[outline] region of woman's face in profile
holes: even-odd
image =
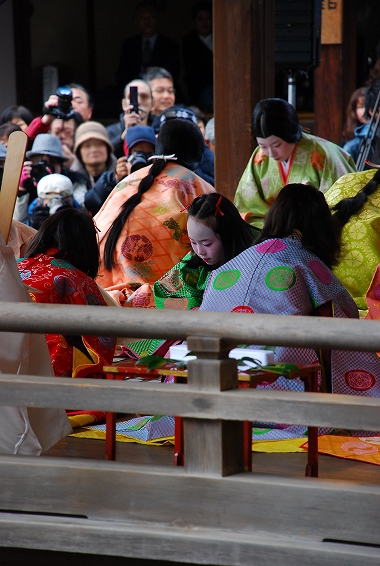
[[[260,147],[265,155],[274,159],[279,162],[286,161],[290,158],[295,145],[295,143],[289,143],[280,138],[273,135],[266,138],[257,137],[257,142]]]

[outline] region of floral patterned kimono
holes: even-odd
[[[349,292],[355,301],[361,316],[365,316],[367,312],[366,294],[372,278],[377,267],[380,262],[380,191],[378,187],[375,192],[369,196],[360,212],[352,216],[342,230],[342,253],[338,265],[333,269],[334,273]],[[338,180],[325,195],[326,201],[331,208],[344,198],[354,197],[373,177],[377,170],[373,169],[346,175]]]
[[[234,203],[245,220],[259,228],[263,228],[264,218],[272,203],[284,184],[296,183],[312,184],[323,192],[327,191],[341,176],[355,171],[355,166],[352,158],[338,146],[326,140],[303,132],[300,140],[297,144],[289,169],[285,183],[279,169],[280,165],[272,158],[266,156],[260,147],[256,148],[251,157],[239,183],[235,197]]]
[[[174,163],[167,163],[166,167],[156,178],[153,184],[143,196],[139,205],[134,209],[123,228],[115,248],[115,256],[117,264],[111,271],[107,271],[102,263],[97,282],[108,291],[119,304],[123,305],[132,292],[142,283],[154,283],[183,258],[190,249],[189,239],[187,233],[187,213],[186,208],[199,194],[215,192],[214,188],[190,170]],[[148,174],[150,166],[132,173],[118,184],[107,199],[94,219],[99,230],[99,242],[101,259],[104,255],[104,248],[109,228],[118,215],[121,207],[127,199],[137,192],[137,188],[141,180]]]
[[[17,264],[23,282],[32,288],[30,294],[33,300],[38,303],[92,305],[106,305],[95,281],[66,261],[54,258],[54,250],[50,250],[48,255],[39,254],[34,257],[19,260]],[[113,360],[116,340],[112,338],[92,336],[66,336],[55,334],[47,334],[46,338],[55,375],[63,377],[103,377],[102,370],[104,365],[110,365]]]
[[[334,317],[343,318],[358,318],[358,312],[354,301],[339,281],[320,259],[302,246],[300,235],[294,233],[289,238],[268,240],[250,248],[212,273],[208,283],[200,310],[293,315],[311,315],[314,308],[332,300]],[[331,352],[332,378],[332,393],[374,396],[380,396],[380,360],[374,352],[335,351]],[[275,358],[276,362],[311,363],[319,363],[316,351],[304,348],[276,347]],[[291,389],[293,382],[286,380],[281,386],[277,384],[274,388]]]
[[[199,307],[202,301],[203,295],[210,272],[202,266],[195,268],[189,268],[187,262],[192,258],[192,253],[189,253],[162,277],[152,285],[145,284],[135,291],[129,302],[129,306],[140,308],[160,308],[180,310],[191,310]]]

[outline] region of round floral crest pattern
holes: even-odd
[[[373,388],[376,382],[375,377],[369,372],[365,370],[355,369],[346,372],[344,378],[347,385],[352,389],[356,391],[367,391]]]
[[[219,290],[223,290],[232,287],[239,279],[241,275],[240,270],[235,269],[229,270],[224,271],[215,277],[213,284],[214,289]]]
[[[359,221],[357,221],[352,225],[348,227],[348,231],[350,236],[353,240],[360,240],[367,236],[367,229],[364,223]]]
[[[181,310],[187,310],[188,308],[188,299],[184,297],[174,298],[168,297],[170,298],[165,299],[164,304],[164,309]]]
[[[263,242],[256,247],[256,250],[260,253],[276,253],[282,251],[286,249],[286,244],[284,241],[280,240],[271,240]]]
[[[346,254],[343,259],[344,262],[348,265],[352,267],[357,267],[362,264],[364,259],[362,254],[359,250],[355,249]]]
[[[290,289],[294,285],[296,281],[296,277],[295,273],[293,269],[287,266],[279,266],[271,269],[267,274],[265,280],[267,287],[274,291],[284,291]]]
[[[54,276],[54,286],[57,292],[60,297],[70,296],[75,290],[76,286],[73,280],[66,276],[60,275]]]
[[[250,307],[245,305],[239,305],[241,306],[237,306],[232,309],[231,312],[237,313],[241,313],[254,314],[254,310]]]
[[[147,237],[143,235],[133,234],[126,238],[122,245],[121,252],[126,259],[138,262],[143,262],[147,260],[152,256],[153,252],[153,246],[151,242]]]
[[[326,285],[330,285],[332,278],[332,274],[328,268],[324,266],[321,262],[313,259],[309,261],[308,265],[313,272],[315,274],[319,281]]]

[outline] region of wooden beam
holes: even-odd
[[[380,430],[380,398],[356,396],[339,394],[311,393],[249,389],[228,390],[221,393],[219,391],[194,389],[185,384],[176,384],[168,386],[153,382],[147,383],[85,379],[80,379],[31,376],[21,376],[0,374],[0,405],[6,405],[57,408],[74,407],[81,409],[126,413],[174,415],[203,419],[217,419],[247,421],[269,421],[277,423],[305,424],[337,428],[345,428],[357,430]]]
[[[299,536],[285,537],[276,535],[275,532],[265,533],[260,529],[257,533],[243,535],[233,530],[226,532],[214,528],[190,529],[173,526],[163,528],[149,523],[141,525],[141,529],[136,525],[118,521],[98,521],[8,513],[4,514],[0,513],[0,542],[2,546],[32,549],[45,549],[70,553],[75,552],[118,557],[126,557],[138,559],[166,560],[188,564],[211,564],[223,566],[252,566],[254,557],[254,566],[272,566],[276,564],[298,566],[356,566],[361,563],[370,566],[378,566],[380,559],[380,549],[367,546],[340,543],[322,542],[314,537]],[[66,560],[71,561],[69,553]]]
[[[360,351],[380,351],[379,321],[369,320],[298,316],[297,317],[267,314],[257,314],[250,316],[238,313],[186,311],[182,312],[169,310],[110,308],[95,306],[5,303],[0,303],[0,331],[99,335],[100,327],[103,336],[151,337],[156,336],[171,339],[184,339],[188,336],[211,336],[238,343],[277,345]]]
[[[233,421],[194,419],[184,418],[183,423],[184,430],[185,468],[188,473],[215,474],[224,476],[244,471],[243,430],[243,422]],[[188,386],[190,391],[201,392],[215,392],[231,390],[237,390],[238,385],[236,360],[228,358],[228,350],[223,345],[221,339],[208,337],[188,337],[187,342],[189,348],[199,358],[189,362],[188,371]],[[216,354],[222,352],[221,359],[212,359]],[[201,396],[199,408],[204,404]]]
[[[274,59],[274,0],[218,0],[213,3],[214,60],[215,157],[215,166],[216,190],[233,201],[238,183],[252,152],[253,144],[251,129],[251,118],[253,107],[261,98],[273,95],[274,87],[273,71]]]
[[[227,477],[190,475],[182,467],[168,466],[154,467],[113,462],[41,457],[0,456],[0,509],[19,512],[37,512],[86,517],[90,520],[117,522],[122,521],[147,534],[146,525],[203,531],[203,529],[232,531],[236,536],[275,532],[278,537],[296,537],[300,535],[321,541],[326,538],[344,541],[355,541],[364,544],[380,544],[379,523],[380,489],[378,485],[358,484],[354,482],[325,480],[313,478],[293,478],[245,473]],[[1,528],[0,533],[0,547],[4,540]]]

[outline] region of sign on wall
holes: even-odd
[[[343,0],[322,0],[322,14],[321,37],[321,44],[342,44],[342,22]]]

